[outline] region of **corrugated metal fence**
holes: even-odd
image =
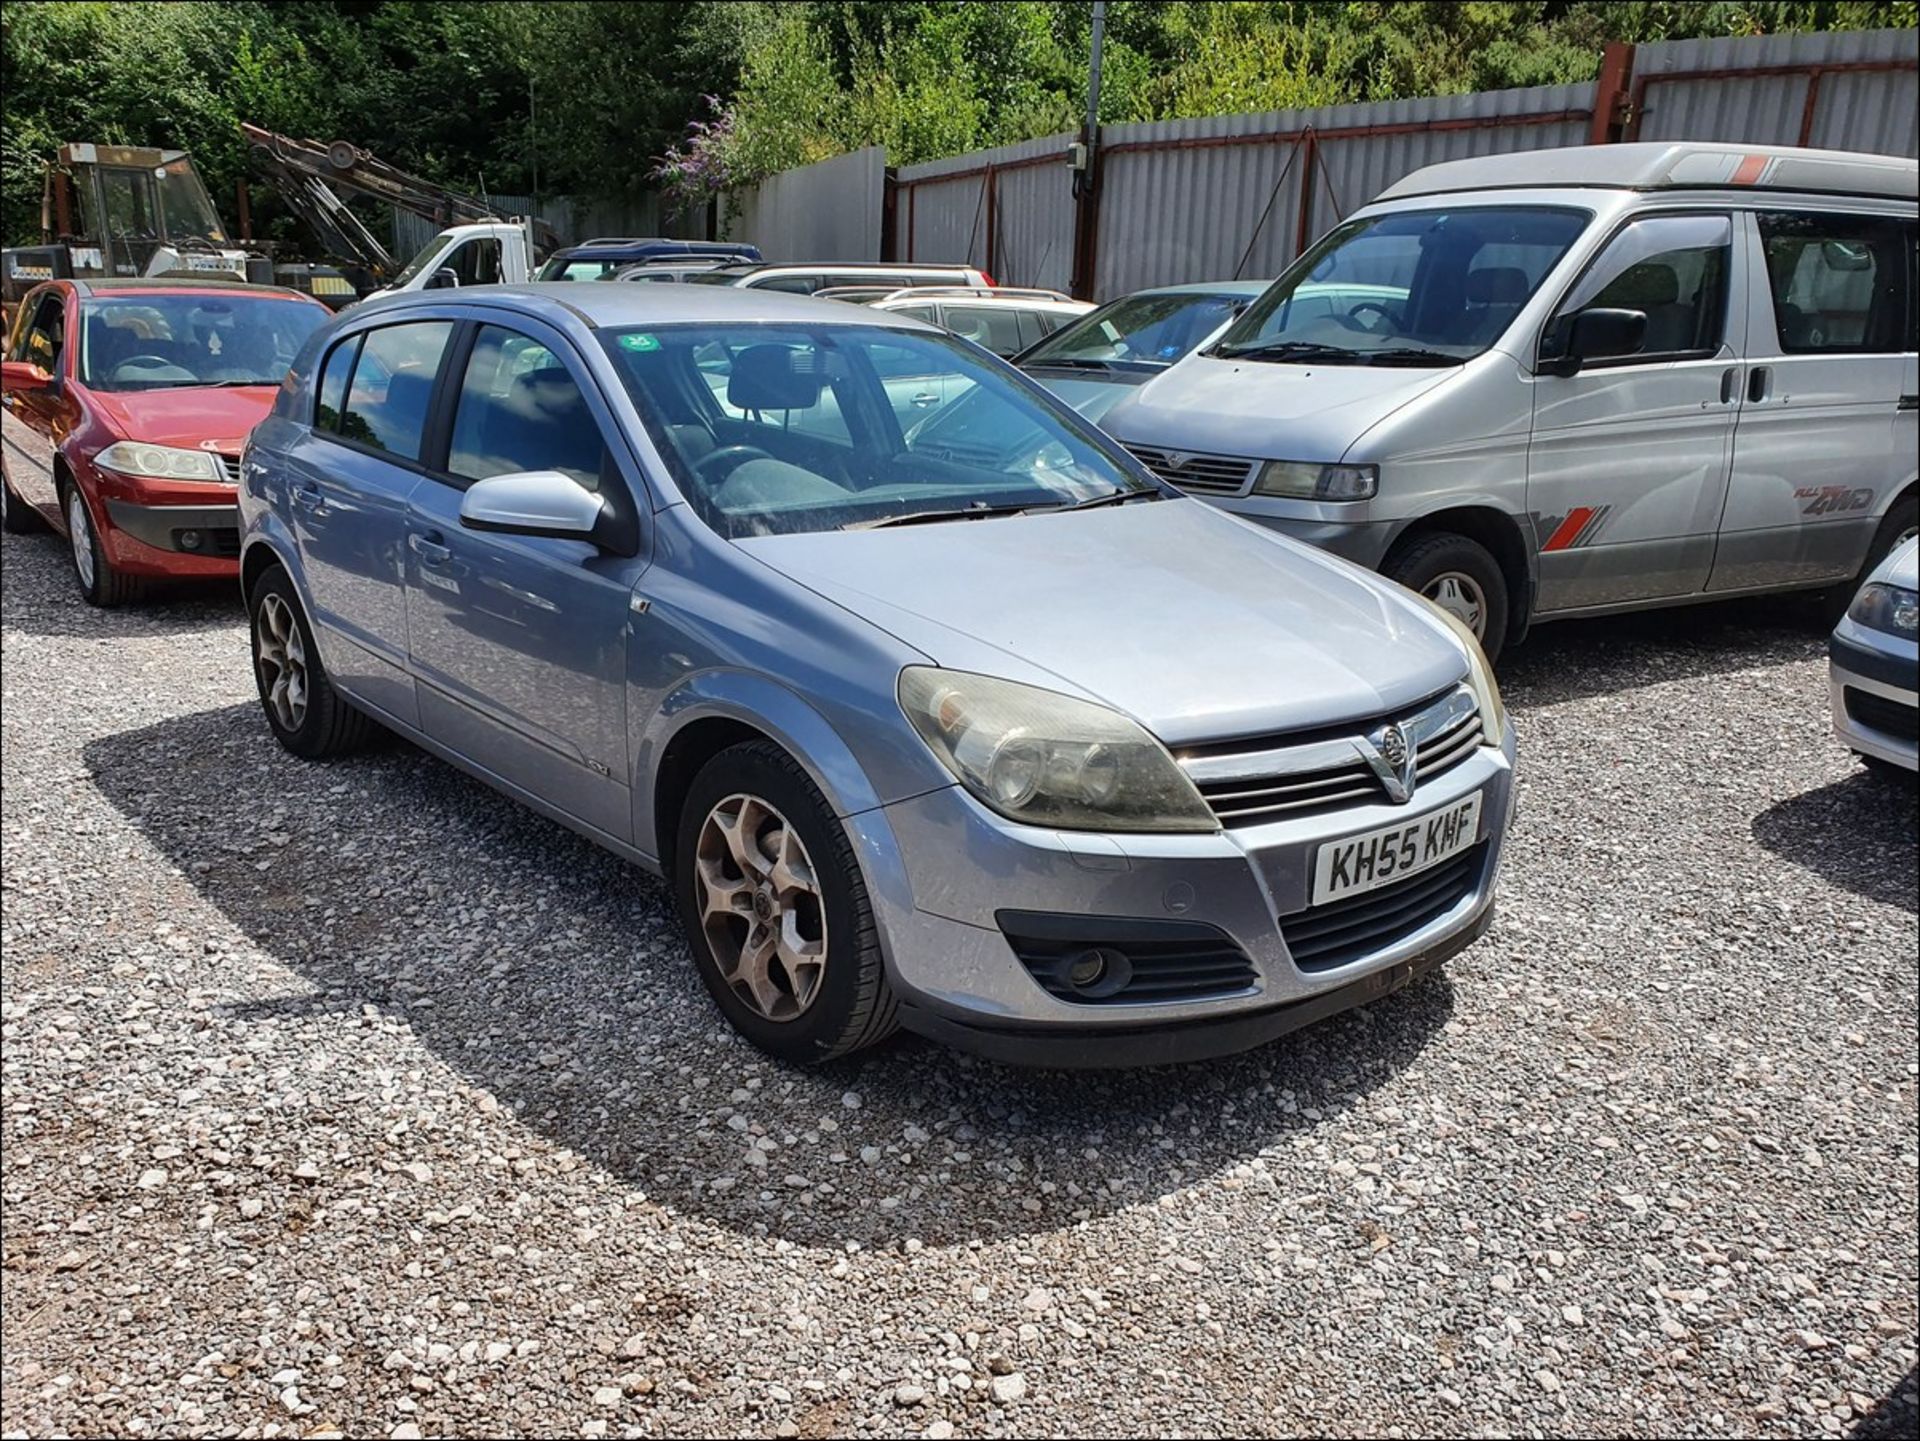
[[[972,262],[1007,284],[1052,286],[1106,298],[1151,284],[1275,274],[1321,233],[1395,180],[1430,163],[1490,153],[1622,139],[1677,139],[1790,144],[1920,155],[1920,35],[1891,30],[1694,41],[1610,48],[1597,82],[1370,104],[1102,127],[1093,201],[1078,207],[1067,150],[1080,137],[1066,134],[899,169],[894,179],[892,259]]]
[[[871,147],[780,174],[735,197],[727,238],[754,243],[768,260],[799,259],[878,260],[881,251],[886,183],[885,149]]]

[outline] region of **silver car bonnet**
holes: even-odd
[[[1356,440],[1399,408],[1457,375],[1457,369],[1295,364],[1214,358],[1196,352],[1132,391],[1112,407],[1099,423],[1123,442],[1209,454],[1318,462],[1338,462]]]
[[[1871,576],[1871,580],[1908,589],[1920,589],[1920,539],[1911,539],[1893,550]]]
[[[1408,706],[1464,679],[1468,666],[1458,642],[1391,582],[1189,499],[1126,504],[1077,514],[1043,515],[749,539],[736,542],[743,550],[890,633],[947,668],[987,673],[1098,699],[1132,716],[1170,745],[1350,722]]]
[[[1093,378],[1040,367],[1029,376],[1066,403],[1085,418],[1098,424],[1113,406],[1126,397],[1151,377]]]

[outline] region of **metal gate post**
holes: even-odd
[[[1622,42],[1610,42],[1605,46],[1600,70],[1596,81],[1588,144],[1612,143],[1623,139],[1632,84],[1634,44]]]

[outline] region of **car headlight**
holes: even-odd
[[[1848,616],[1856,623],[1865,627],[1913,640],[1920,629],[1920,595],[1915,590],[1875,581],[1863,587],[1849,608]]]
[[[911,666],[900,673],[898,696],[903,712],[937,757],[974,796],[1003,816],[1022,823],[1080,830],[1213,832],[1219,824],[1193,784],[1160,743],[1135,722],[1103,706],[1035,687],[982,675]]]
[[[1324,501],[1353,501],[1371,498],[1377,491],[1378,467],[1373,465],[1327,464],[1275,460],[1263,464],[1254,487],[1255,494]]]
[[[112,444],[95,455],[94,464],[125,475],[153,478],[220,482],[225,478],[217,458],[210,452],[138,442],[123,441]]]
[[[1410,591],[1411,595],[1422,602],[1461,642],[1466,652],[1469,666],[1468,684],[1476,699],[1482,723],[1484,743],[1497,747],[1503,745],[1506,714],[1498,686],[1479,640],[1463,621],[1426,596]]]

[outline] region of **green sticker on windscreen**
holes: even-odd
[[[623,349],[641,352],[651,352],[659,349],[659,342],[653,335],[645,333],[629,333],[620,336],[619,343]]]

